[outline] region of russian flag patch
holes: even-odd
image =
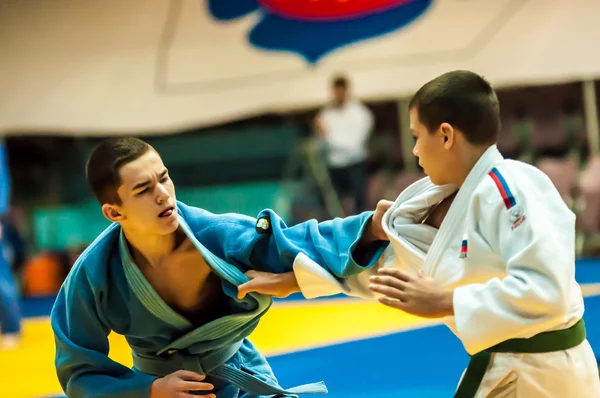
[[[520,205],[517,205],[516,200],[505,179],[497,168],[493,168],[489,173],[490,177],[492,178],[498,189],[505,205],[506,209],[510,211],[510,218],[512,225],[511,229],[514,230],[524,222],[526,217]]]
[[[466,238],[462,240],[460,255],[460,258],[464,258],[463,259],[467,257],[468,247],[467,239]]]
[[[507,182],[497,168],[493,168],[489,173],[490,177],[492,178],[496,185],[501,195],[505,205],[507,209],[510,209],[516,205],[516,201],[513,194],[508,186]]]

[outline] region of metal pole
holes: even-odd
[[[600,132],[598,114],[597,100],[595,88],[595,84],[593,80],[587,80],[583,82],[583,88],[584,112],[590,151],[591,156],[597,155],[600,151]]]
[[[417,171],[417,166],[414,160],[414,156],[412,152],[414,142],[410,131],[409,108],[408,110],[409,100],[407,99],[398,100],[398,113],[400,130],[400,134],[405,170],[408,171]]]

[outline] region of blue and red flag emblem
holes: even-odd
[[[505,205],[506,209],[510,211],[510,220],[512,223],[512,231],[525,221],[526,217],[521,206],[517,205],[517,202],[504,177],[497,168],[493,168],[489,173],[490,177],[492,178],[498,189]]]
[[[460,258],[465,258],[467,257],[468,249],[468,245],[467,240],[466,238],[462,240],[460,256]]]
[[[397,30],[411,23],[425,12],[430,6],[433,0],[208,0],[208,7],[211,15],[218,20],[229,20],[236,19],[253,12],[259,12],[261,16],[259,21],[251,30],[248,35],[249,42],[256,47],[268,50],[290,51],[302,55],[309,63],[315,63],[326,54],[352,43],[377,37]]]
[[[516,201],[506,181],[502,175],[497,168],[493,168],[489,173],[490,177],[492,178],[496,185],[501,195],[505,205],[507,209],[510,209],[516,205]]]

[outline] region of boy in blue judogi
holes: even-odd
[[[113,222],[82,254],[62,286],[52,312],[51,320],[56,342],[55,364],[61,385],[69,397],[164,397],[196,395],[221,398],[269,396],[293,396],[304,393],[326,393],[325,385],[319,383],[285,389],[280,386],[266,360],[247,339],[271,304],[271,297],[253,293],[241,299],[237,297],[237,286],[249,280],[243,272],[258,270],[280,273],[290,271],[297,255],[302,252],[316,259],[332,274],[347,277],[373,265],[387,245],[380,221],[372,222],[372,217],[380,220],[385,208],[351,217],[318,223],[313,220],[289,228],[272,210],[263,210],[256,219],[234,214],[217,215],[176,201],[173,183],[158,153],[143,141],[131,137],[104,141],[91,155],[87,165],[87,178],[102,207],[103,216]],[[124,335],[132,349],[134,368],[130,369],[109,359],[107,334],[111,331]]]

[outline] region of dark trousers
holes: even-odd
[[[366,210],[366,196],[367,177],[366,166],[364,162],[342,167],[330,167],[329,171],[334,190],[335,190],[340,200],[345,196],[350,196],[354,200],[355,206],[355,212],[359,213]]]

